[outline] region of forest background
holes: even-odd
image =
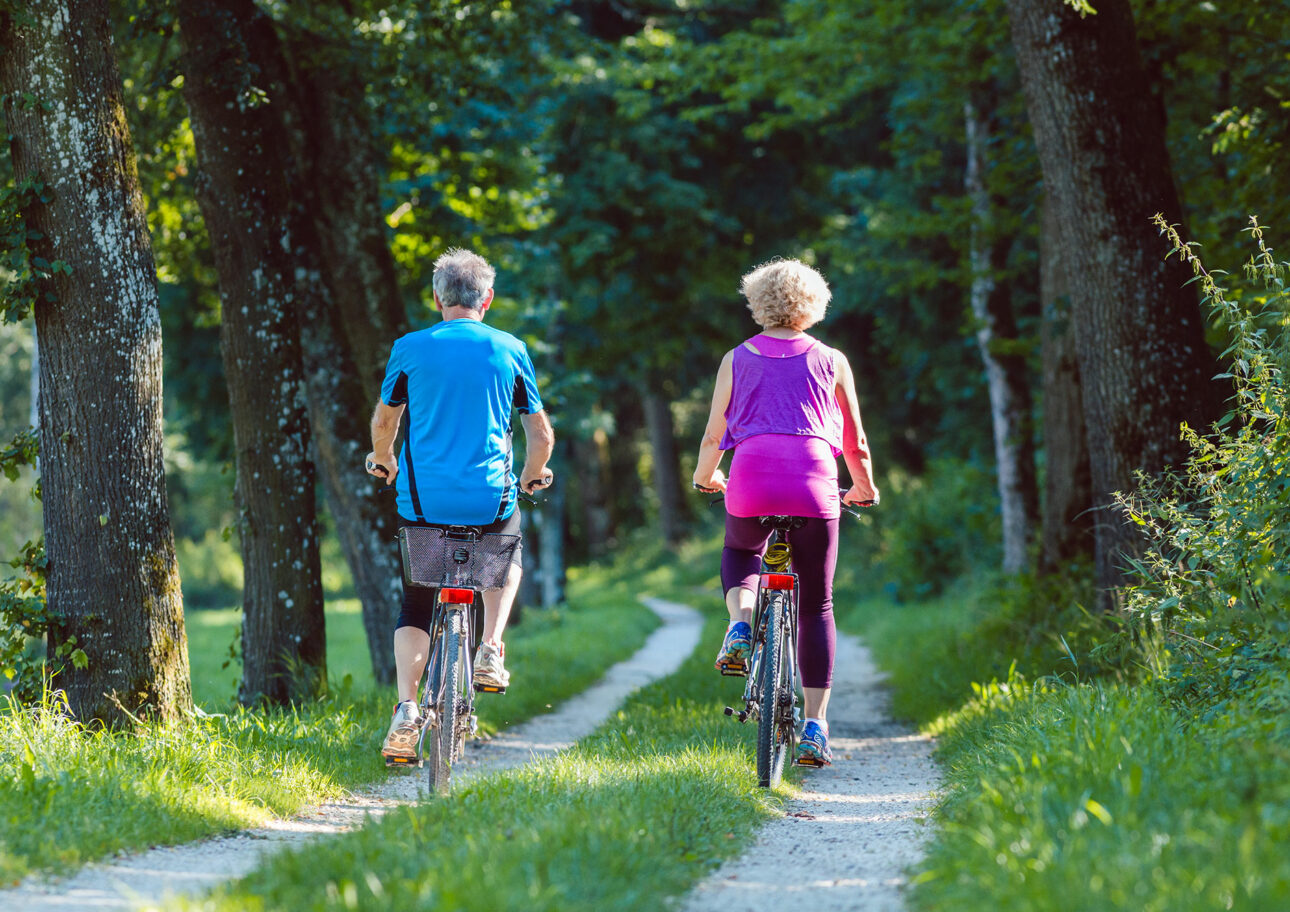
[[[997,569],[1011,577],[1071,580],[1091,610],[1121,610],[1128,563],[1147,543],[1112,507],[1112,494],[1184,460],[1179,421],[1204,428],[1222,413],[1218,360],[1231,329],[1215,324],[1202,344],[1200,296],[1152,215],[1204,240],[1210,263],[1240,264],[1249,214],[1279,230],[1289,204],[1281,171],[1288,94],[1283,4],[966,2],[730,2],[336,3],[109,3],[114,51],[156,270],[164,371],[165,485],[186,609],[245,604],[242,699],[298,697],[282,668],[325,670],[319,636],[323,590],[352,589],[361,599],[377,679],[390,676],[384,639],[395,604],[389,505],[359,471],[367,418],[392,338],[431,323],[431,261],[450,245],[474,248],[498,265],[498,300],[488,319],[530,343],[559,438],[557,491],[534,519],[527,605],[558,603],[565,565],[608,555],[643,533],[679,542],[703,517],[685,484],[719,356],[754,330],[736,292],[739,275],[772,256],[799,256],[825,273],[835,296],[820,336],[852,357],[885,502],[855,550],[873,587],[898,601],[934,595],[962,575]],[[37,364],[29,302],[59,277],[60,264],[39,257],[40,235],[18,217],[46,200],[3,149],[5,323],[0,331],[0,425],[13,484],[0,486],[0,546],[21,558],[4,603],[8,624],[43,623],[40,502],[31,495]],[[1062,55],[1026,43],[1026,9],[1057,18],[1067,40],[1093,42],[1079,73],[1047,66]],[[227,369],[227,358],[260,331],[285,343],[248,354],[292,389]],[[68,605],[50,645],[77,660],[77,607]],[[11,90],[4,99],[12,143],[21,114],[46,102]],[[276,538],[253,513],[281,494],[288,521]],[[1104,183],[1103,212],[1073,169]],[[24,3],[0,6],[17,36]],[[295,654],[283,649],[283,631],[306,632]],[[295,571],[270,558],[302,547]],[[1079,108],[1082,87],[1104,104],[1102,111]],[[93,381],[95,352],[82,349],[84,372]],[[256,311],[276,296],[296,309]],[[255,491],[258,470],[280,481]]]

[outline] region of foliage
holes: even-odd
[[[15,322],[25,318],[42,294],[38,289],[38,283],[61,272],[71,275],[71,266],[60,260],[51,262],[39,257],[30,256],[27,242],[41,239],[42,234],[27,228],[21,213],[36,205],[49,202],[52,197],[50,188],[39,180],[26,180],[20,183],[9,181],[0,184],[0,322]],[[37,104],[28,96],[16,101],[0,99],[0,108],[7,103],[23,106]],[[52,290],[46,289],[42,298],[48,303],[57,299]]]
[[[38,641],[57,628],[57,618],[47,607],[45,595],[46,557],[42,538],[34,542],[28,541],[9,565],[20,572],[0,582],[0,673],[14,688],[14,694],[25,699],[34,699],[39,695],[43,673],[48,669],[54,671],[61,667],[65,658],[69,658],[79,667],[84,667],[85,655],[72,641],[60,643],[51,662],[47,664],[43,655],[32,647],[32,640]],[[17,481],[21,467],[35,466],[38,454],[38,444],[35,432],[30,429],[17,434],[8,447],[0,452],[0,469],[11,483]],[[39,498],[39,481],[32,495]]]
[[[994,564],[1000,536],[997,506],[982,493],[991,491],[994,483],[991,468],[977,463],[946,459],[933,461],[921,475],[894,468],[881,475],[879,486],[884,495],[883,505],[864,514],[851,546],[857,552],[869,586],[883,591],[898,602],[918,601],[941,593],[948,585]]]
[[[1251,219],[1249,232],[1256,249],[1245,269],[1252,286],[1235,293],[1218,285],[1220,275],[1207,271],[1191,243],[1184,243],[1173,227],[1156,217],[1176,254],[1192,267],[1215,320],[1232,339],[1225,353],[1235,391],[1230,412],[1209,437],[1185,427],[1183,433],[1193,451],[1181,476],[1163,482],[1144,479],[1140,492],[1120,499],[1129,516],[1147,531],[1153,546],[1137,565],[1141,580],[1131,593],[1128,607],[1159,670],[1176,684],[1178,699],[1208,709],[1226,700],[1290,657],[1290,480],[1290,401],[1286,375],[1290,362],[1290,336],[1284,331],[1290,300],[1285,284],[1285,264],[1277,262],[1256,219]]]

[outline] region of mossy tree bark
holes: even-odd
[[[235,434],[241,545],[244,564],[243,674],[238,699],[281,702],[310,695],[325,679],[325,632],[315,505],[315,472],[310,453],[312,432],[301,333],[302,315],[311,313],[318,284],[316,267],[298,258],[301,241],[293,219],[291,187],[282,163],[292,148],[282,111],[287,103],[275,73],[262,65],[278,50],[273,22],[250,0],[183,0],[177,6],[184,55],[185,91],[193,128],[199,163],[198,197],[214,250],[222,305],[221,341]]]
[[[192,708],[180,582],[168,512],[163,463],[161,333],[154,264],[113,47],[106,0],[31,0],[18,12],[0,12],[0,80],[17,182],[44,182],[46,201],[35,201],[21,214],[33,235],[28,243],[32,256],[70,267],[40,282],[35,318],[40,350],[39,430],[49,607],[63,617],[57,640],[74,637],[89,661],[85,668],[68,668],[58,680],[78,718],[120,725],[141,714],[175,719]]]
[[[321,287],[308,299],[315,304],[304,323],[304,345],[318,466],[339,538],[360,601],[373,672],[378,682],[392,684],[395,670],[390,640],[401,602],[401,569],[395,541],[397,521],[393,500],[365,472],[362,459],[369,449],[368,416],[378,397],[391,344],[408,329],[380,199],[382,159],[375,146],[356,49],[314,33],[287,31],[276,60],[264,60],[265,68],[282,69],[293,102],[285,112],[294,144],[294,161],[283,164],[292,170],[302,259],[316,264]],[[351,20],[340,3],[320,6],[315,13],[338,16],[336,34],[345,34]]]
[[[1126,558],[1140,551],[1143,538],[1113,507],[1112,493],[1134,489],[1136,472],[1157,474],[1186,455],[1178,431],[1180,421],[1203,427],[1216,416],[1220,394],[1210,379],[1218,371],[1205,341],[1196,292],[1184,286],[1190,277],[1176,257],[1165,261],[1167,250],[1150,221],[1155,212],[1181,222],[1181,208],[1171,169],[1160,110],[1152,98],[1140,58],[1131,10],[1127,0],[1099,0],[1096,15],[1083,17],[1058,0],[1008,0],[1012,34],[1046,188],[1060,222],[1096,507],[1096,563],[1103,608],[1109,610],[1126,578]]]

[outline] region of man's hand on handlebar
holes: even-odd
[[[521,489],[526,493],[531,495],[541,489],[549,487],[553,482],[553,472],[545,466],[535,470],[531,470],[526,466],[522,472],[520,482]]]
[[[693,487],[701,492],[711,494],[724,492],[726,488],[727,480],[723,471],[719,468],[714,470],[712,474],[709,478],[703,479],[696,477],[693,480]]]
[[[365,468],[367,473],[383,480],[387,486],[393,484],[398,472],[397,461],[391,458],[392,454],[383,459],[378,458],[376,452],[371,452],[365,459]]]

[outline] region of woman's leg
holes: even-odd
[[[825,721],[830,691],[836,643],[836,636],[832,606],[832,587],[837,558],[838,519],[810,518],[804,526],[790,533],[789,538],[793,553],[793,564],[799,578],[798,659],[805,700],[805,717]]]
[[[725,538],[721,564],[721,580],[731,624],[740,621],[751,623],[762,559],[770,536],[770,530],[762,526],[756,517],[738,517],[727,514]]]

